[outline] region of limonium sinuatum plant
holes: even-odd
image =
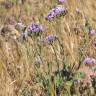
[[[29,35],[32,34],[38,35],[44,31],[44,30],[43,26],[37,23],[32,23],[32,24],[28,26],[27,31]]]
[[[86,65],[96,64],[96,59],[88,57],[86,58],[84,58],[86,59],[82,62]]]
[[[64,16],[67,12],[67,9],[62,7],[63,6],[57,6],[55,7],[49,11],[49,12],[46,18],[47,20],[51,21],[56,17],[63,14]]]
[[[53,35],[50,35],[46,37],[45,40],[46,42],[50,43],[54,42],[57,38],[57,37]]]

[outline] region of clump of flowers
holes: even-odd
[[[96,64],[96,59],[87,57],[87,59],[86,57],[83,63],[86,65],[89,65]]]
[[[64,3],[68,0],[59,0],[60,3]]]
[[[28,35],[32,34],[39,35],[44,31],[44,29],[42,25],[35,23],[31,23],[33,24],[29,25],[27,29]]]
[[[51,35],[50,35],[46,37],[45,40],[46,42],[50,43],[54,42],[57,38],[57,36]]]
[[[47,17],[46,18],[47,20],[52,21],[53,19],[54,18],[60,15],[65,15],[67,13],[67,9],[66,9],[61,6],[58,6],[50,10]]]

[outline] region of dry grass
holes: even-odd
[[[49,34],[56,34],[60,39],[60,40],[64,45],[64,52],[63,54],[66,60],[66,63],[71,64],[72,67],[75,63],[75,66],[77,69],[78,65],[80,59],[78,51],[78,47],[79,48],[84,44],[83,40],[80,39],[80,36],[84,35],[84,34],[81,29],[79,29],[80,33],[79,35],[76,35],[74,30],[72,29],[76,27],[76,23],[78,27],[83,26],[86,22],[85,15],[93,28],[96,28],[96,0],[68,0],[68,2],[62,5],[68,9],[68,14],[63,18],[60,19],[62,20],[57,20],[51,23],[45,20],[45,16],[46,17],[49,10],[54,6],[58,5],[58,0],[26,0],[25,4],[23,5],[14,5],[10,8],[5,8],[2,4],[2,2],[9,2],[5,0],[0,0],[0,25],[11,23],[12,19],[15,23],[15,21],[21,21],[25,24],[27,25],[34,21],[37,22],[41,23],[46,29],[46,31],[43,35],[43,36],[47,36]],[[41,89],[37,86],[33,84],[32,80],[33,80],[35,76],[33,75],[35,74],[34,65],[35,59],[34,54],[38,56],[38,54],[35,54],[36,50],[35,42],[29,36],[28,41],[29,42],[24,42],[22,43],[10,38],[8,38],[7,42],[5,37],[0,36],[0,96],[24,96],[26,95],[21,95],[21,91],[25,86],[29,86],[29,90],[34,90],[34,96],[40,96]],[[47,62],[52,62],[52,71],[54,71],[57,69],[54,67],[56,64],[55,59],[54,52],[50,46],[41,44],[42,50],[41,56],[45,58],[42,59],[44,60],[44,64],[41,65],[41,69],[40,70],[45,73],[47,69],[47,65],[46,67]],[[95,39],[95,37],[92,37],[92,39],[88,40],[88,46],[84,51],[83,55],[84,57],[89,56],[96,57],[96,47],[95,49],[93,45],[92,47],[92,43]],[[62,58],[62,55],[60,55],[60,46],[58,46],[58,42],[56,42],[55,47],[57,51],[59,61],[61,65],[60,65],[62,70],[62,61],[60,61],[60,58]],[[76,8],[79,8],[81,11],[80,15],[76,13]],[[38,94],[36,95],[36,91]]]

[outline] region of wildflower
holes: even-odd
[[[87,59],[86,57],[83,63],[86,65],[96,64],[96,59],[87,57]]]
[[[53,35],[50,35],[46,37],[45,40],[46,41],[50,43],[55,41],[57,38],[57,37]]]
[[[76,8],[76,11],[79,15],[81,12],[82,11],[78,8]]]
[[[27,30],[29,35],[33,33],[36,35],[38,35],[44,31],[44,29],[42,25],[35,23],[31,24],[30,26],[28,26]]]
[[[68,13],[67,12],[67,9],[64,8],[60,6],[58,6],[49,11],[48,16],[46,18],[47,20],[52,21],[53,19],[54,18],[59,15],[64,14]]]
[[[40,25],[36,23],[34,23],[30,25],[27,30],[29,33],[36,33],[43,32],[44,31],[43,26]]]
[[[60,3],[64,3],[68,0],[59,0]]]
[[[89,35],[95,35],[96,34],[96,30],[92,29],[89,30]]]

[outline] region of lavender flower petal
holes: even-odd
[[[89,30],[89,35],[96,35],[96,30],[92,29]]]
[[[32,33],[39,33],[44,31],[44,29],[42,25],[35,23],[31,23],[33,24],[29,25],[27,30],[29,34]]]
[[[79,15],[81,12],[82,11],[78,8],[76,8],[76,11]]]
[[[96,59],[87,57],[88,58],[84,58],[86,59],[82,62],[86,65],[89,65],[96,64]]]
[[[50,43],[56,40],[57,38],[57,37],[53,35],[50,35],[46,37],[45,40],[46,42]]]
[[[68,0],[59,0],[60,3],[64,3]]]

